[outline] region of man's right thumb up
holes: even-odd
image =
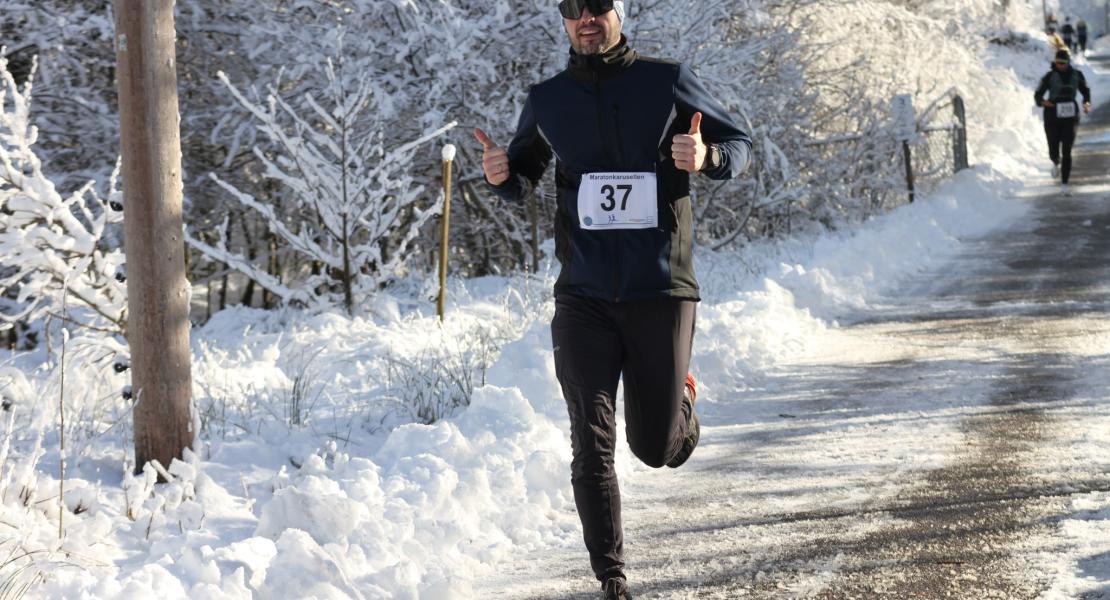
[[[504,148],[497,146],[489,136],[482,129],[476,128],[473,131],[475,137],[483,146],[482,166],[486,178],[492,185],[500,185],[509,179],[510,173],[509,160],[507,152]]]

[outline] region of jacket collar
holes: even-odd
[[[577,78],[591,82],[610,78],[629,66],[637,59],[637,53],[629,45],[625,36],[621,34],[620,41],[611,49],[601,54],[581,55],[571,49],[567,70]]]

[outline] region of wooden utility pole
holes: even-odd
[[[165,467],[195,441],[190,416],[191,385],[187,286],[184,264],[181,157],[175,51],[174,0],[114,0],[121,139],[128,305],[127,338],[131,353],[136,470],[155,458]]]

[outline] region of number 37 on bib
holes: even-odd
[[[650,172],[624,172],[620,173],[589,173],[582,176],[578,194],[579,225],[582,229],[593,230],[658,228],[658,213],[656,175]]]

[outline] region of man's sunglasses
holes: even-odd
[[[562,0],[559,5],[559,9],[563,18],[575,20],[580,19],[584,8],[589,8],[591,14],[595,16],[599,16],[613,9],[614,5],[614,0]]]

